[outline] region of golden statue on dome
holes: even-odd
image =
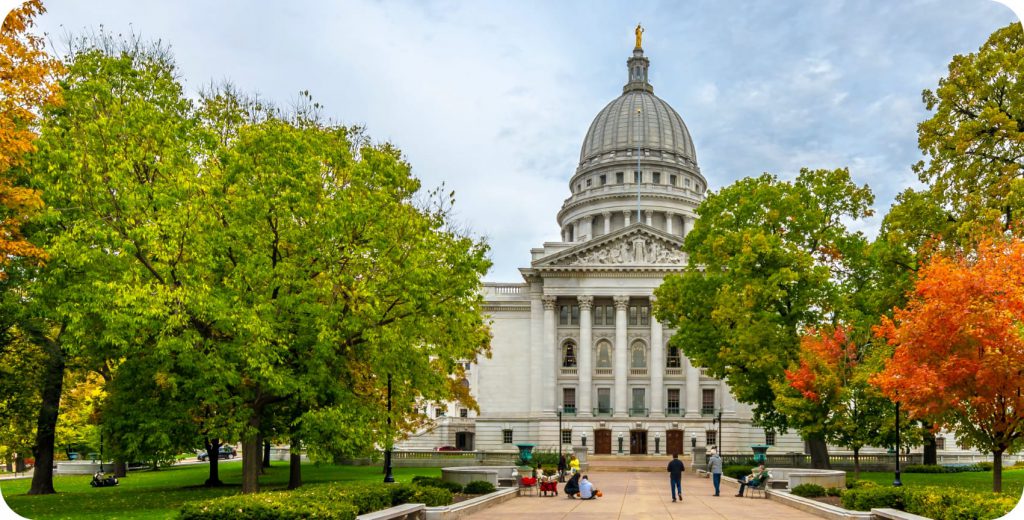
[[[635,30],[636,44],[636,48],[642,48],[642,35],[644,31],[639,22]]]

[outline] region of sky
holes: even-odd
[[[521,282],[518,268],[530,265],[530,249],[560,238],[555,215],[569,194],[568,183],[579,161],[579,148],[594,116],[621,93],[637,22],[644,24],[644,48],[656,94],[680,112],[694,139],[699,164],[711,191],[766,171],[791,180],[802,168],[849,168],[856,184],[869,184],[876,196],[876,216],[850,225],[872,237],[897,193],[918,183],[910,167],[923,158],[917,147],[916,125],[928,117],[920,92],[937,85],[953,55],[976,51],[991,32],[1017,20],[1009,9],[991,0],[968,0],[560,1],[376,1],[372,0],[261,2],[244,1],[48,0],[38,26],[60,53],[69,35],[102,30],[165,42],[174,53],[181,78],[191,96],[212,82],[230,81],[242,90],[287,107],[305,90],[326,107],[323,114],[340,123],[364,125],[373,140],[390,142],[401,148],[426,189],[442,185],[456,193],[455,218],[460,225],[488,241],[494,265],[486,281]]]

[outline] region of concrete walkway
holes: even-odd
[[[697,477],[690,473],[685,474],[682,483],[684,498],[681,502],[672,503],[671,499],[668,474],[647,472],[590,472],[589,476],[596,488],[601,490],[605,496],[594,500],[569,500],[560,493],[558,497],[522,496],[467,517],[474,520],[628,519],[684,519],[688,520],[755,519],[820,520],[818,517],[768,499],[742,497],[735,497],[738,488],[723,481],[720,496],[715,498],[711,480]]]

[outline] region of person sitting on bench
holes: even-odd
[[[751,474],[739,480],[740,486],[739,491],[736,496],[739,497],[743,496],[744,491],[747,486],[756,487],[760,484],[761,480],[767,475],[764,464],[760,464]]]

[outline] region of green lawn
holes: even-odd
[[[56,495],[27,496],[30,479],[0,481],[0,491],[9,506],[16,512],[29,519],[140,519],[173,518],[181,505],[186,502],[240,493],[241,461],[220,461],[220,476],[226,487],[211,489],[200,487],[208,475],[208,466],[204,464],[174,467],[153,471],[131,472],[116,488],[90,488],[91,476],[63,476],[55,478]],[[347,481],[377,482],[383,479],[381,467],[368,466],[340,466],[303,464],[303,483]],[[279,489],[286,486],[288,478],[287,462],[276,462],[260,480],[262,489]],[[395,468],[394,475],[398,482],[408,482],[416,475],[441,476],[438,468]]]
[[[979,472],[946,473],[940,474],[916,473],[901,473],[901,481],[904,486],[926,486],[948,487],[978,492],[991,492],[993,475],[991,471]],[[1003,494],[1012,497],[1020,497],[1024,486],[1024,469],[1016,469],[1010,470],[1004,469],[1002,475]],[[861,480],[870,480],[882,485],[891,485],[894,478],[894,472],[861,472],[860,476]],[[849,471],[847,475],[848,480],[853,480],[853,472]]]

